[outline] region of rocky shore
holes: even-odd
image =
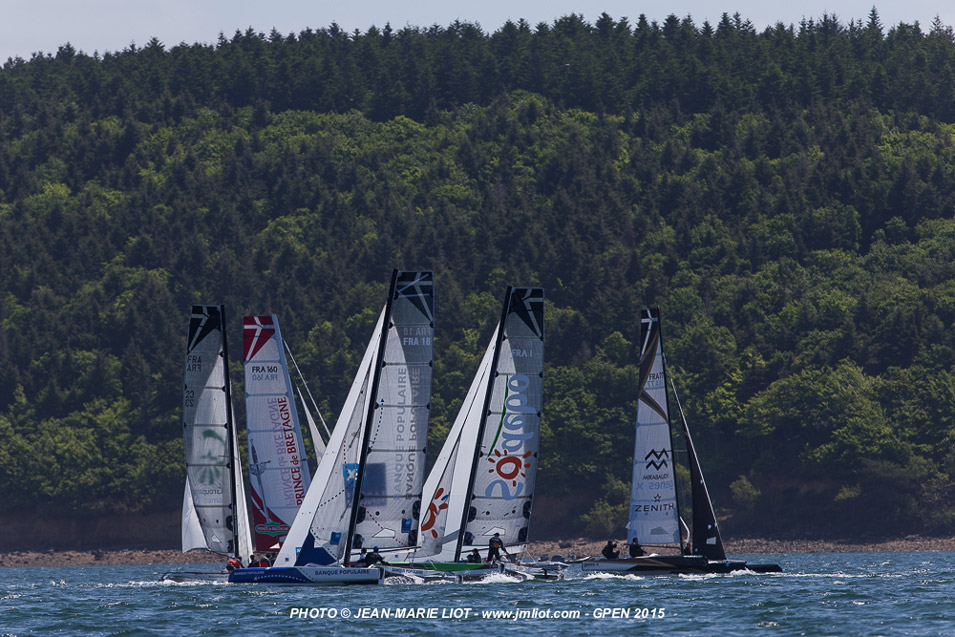
[[[21,551],[0,553],[0,567],[49,566],[127,565],[225,563],[222,557],[207,551],[194,550],[184,554],[177,550],[123,549],[118,550],[56,551]],[[786,540],[753,538],[724,541],[728,555],[838,552],[946,551],[955,551],[955,537],[935,538],[908,536],[903,538],[854,543],[835,540]],[[584,539],[532,542],[527,553],[533,557],[558,555],[584,557],[599,554],[605,542]],[[618,545],[623,543],[623,539],[617,539]]]
[[[728,540],[724,538],[724,545],[728,555],[839,552],[888,552],[911,551],[955,551],[955,537],[935,538],[916,536],[908,536],[903,538],[874,540],[870,542],[851,542],[839,540],[812,540],[808,539],[788,540],[757,538],[748,538]],[[529,548],[530,555],[537,557],[545,555],[550,556],[557,554],[567,557],[572,553],[577,557],[598,556],[606,542],[583,539],[532,543]],[[616,540],[619,550],[626,541],[621,538]]]

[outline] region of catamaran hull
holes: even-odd
[[[238,569],[231,572],[228,579],[229,583],[262,583],[271,584],[275,583],[290,584],[325,585],[371,585],[380,584],[383,576],[382,570],[376,568],[297,566],[289,567],[252,568]]]
[[[390,565],[386,567],[386,576],[398,576],[402,575],[414,578],[431,579],[454,579],[458,581],[473,581],[500,574],[525,581],[531,579],[563,579],[560,569],[549,569],[529,567],[502,563],[491,565],[486,565],[461,562],[443,563],[414,564],[404,565]]]
[[[505,572],[503,564],[496,564],[492,566],[477,565],[469,563],[450,563],[438,563],[395,565],[388,566],[386,574],[401,575],[426,579],[439,578],[455,579],[459,581],[470,580],[479,580],[488,576],[500,574]]]
[[[581,562],[581,567],[584,574],[593,573],[630,573],[653,574],[691,574],[726,573],[746,570],[760,573],[781,572],[781,568],[775,564],[748,564],[743,561],[733,561],[727,560],[715,561],[699,556],[642,556],[642,557],[605,560],[589,560]]]

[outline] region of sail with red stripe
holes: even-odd
[[[310,475],[285,352],[276,315],[245,316],[243,325],[245,388],[254,543],[257,551],[266,552],[279,550],[309,486]]]

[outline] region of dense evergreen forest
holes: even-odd
[[[239,32],[212,45],[150,43],[93,56],[65,44],[56,53],[6,61],[0,72],[0,481],[7,511],[95,513],[176,510],[182,495],[181,382],[188,312],[193,302],[227,303],[236,395],[241,396],[240,316],[274,311],[328,419],[334,420],[380,309],[392,267],[434,269],[438,329],[430,451],[438,450],[483,353],[507,284],[545,286],[547,297],[547,364],[538,509],[543,532],[608,534],[624,524],[632,452],[639,309],[660,306],[671,372],[688,417],[716,507],[729,534],[820,535],[955,532],[955,37],[946,25],[882,25],[876,10],[847,24],[832,15],[759,31],[738,14],[711,24],[671,16],[662,22],[568,15],[548,24],[508,23],[491,34],[471,23],[347,33],[335,26],[293,34]]]

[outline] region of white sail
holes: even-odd
[[[356,548],[377,546],[383,549],[406,548],[417,543],[419,514],[424,476],[433,369],[434,304],[432,272],[396,271],[393,277],[388,323],[385,327],[383,351],[379,355],[377,383],[371,392],[374,402],[367,426],[367,441],[361,476],[359,507],[356,513],[354,544]]]
[[[232,428],[233,470],[234,491],[236,495],[235,509],[238,522],[236,530],[236,538],[238,549],[238,556],[243,564],[250,565],[253,559],[253,538],[249,520],[249,512],[247,507],[246,492],[239,449],[237,428],[233,426]],[[230,406],[232,414],[232,423],[236,422],[234,408]]]
[[[379,318],[339,417],[330,437],[324,454],[316,470],[310,487],[275,562],[276,566],[295,566],[301,551],[303,563],[331,564],[341,558],[344,551],[345,535],[348,531],[350,508],[353,499],[362,432],[367,412],[367,396],[373,364],[377,360],[385,314],[384,309]]]
[[[320,462],[326,450],[325,444],[318,430],[313,417],[305,402],[301,389],[299,389],[299,393],[300,399],[303,405],[309,430],[310,436],[312,442],[316,463]]]
[[[662,340],[658,311],[644,311],[641,321],[641,355],[632,485],[627,539],[630,544],[635,540],[645,544],[680,544],[680,537],[672,441],[669,422]]]
[[[539,288],[509,288],[502,319],[499,344],[489,378],[490,385],[485,404],[484,420],[471,480],[470,499],[465,516],[464,536],[458,540],[461,545],[486,546],[491,537],[498,533],[506,546],[526,543],[536,479],[543,394],[544,316],[544,291]]]
[[[194,513],[205,540],[205,548],[218,553],[248,559],[250,554],[244,543],[244,536],[248,536],[248,521],[244,506],[245,496],[235,440],[234,419],[232,415],[224,329],[224,310],[222,306],[193,306],[190,320],[184,373],[183,418],[187,479],[187,493],[192,495],[192,510],[184,504],[183,539],[188,540],[189,548],[197,548]]]
[[[309,486],[310,474],[279,323],[275,315],[243,317],[246,417],[249,451],[249,466],[255,549],[262,552],[276,550],[284,539]]]
[[[473,451],[476,445],[482,419],[482,411],[489,381],[489,373],[496,346],[499,327],[497,327],[450,431],[424,486],[423,502],[427,504],[422,517],[420,549],[414,558],[434,556],[437,561],[451,561],[455,559],[455,551],[475,457]]]
[[[197,549],[206,549],[207,545],[198,516],[196,512],[188,479],[185,482],[184,494],[182,508],[181,530],[182,552],[184,553],[190,550]]]

